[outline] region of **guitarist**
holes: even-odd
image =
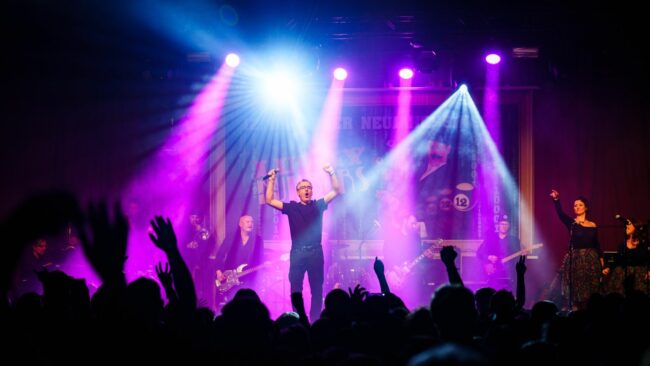
[[[509,234],[510,226],[510,222],[507,215],[501,215],[498,220],[496,233],[491,233],[481,245],[478,249],[476,254],[483,266],[483,270],[488,282],[488,286],[497,289],[506,289],[511,290],[512,271],[506,269],[507,265],[500,262],[503,258],[519,250],[520,250],[520,242],[518,238]]]
[[[247,268],[251,268],[260,265],[263,260],[263,241],[261,237],[253,232],[254,228],[254,221],[251,215],[246,214],[240,217],[238,228],[234,234],[227,235],[218,250],[215,257],[216,279],[220,281],[227,280],[223,273],[227,270],[233,270],[243,264],[247,264]],[[228,294],[234,292],[233,290],[226,294],[221,294],[217,290],[216,307],[219,308],[226,302],[230,300]],[[242,281],[248,283],[247,287],[254,283],[257,272],[247,275]]]

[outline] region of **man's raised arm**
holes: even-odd
[[[324,171],[330,175],[331,184],[332,190],[325,195],[324,199],[325,203],[328,203],[342,193],[342,188],[334,170],[331,165],[328,164],[323,167]]]
[[[267,204],[279,210],[283,210],[283,204],[281,200],[274,199],[274,188],[277,170],[273,169],[268,172],[268,179],[265,197]]]

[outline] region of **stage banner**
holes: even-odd
[[[499,170],[492,159],[485,159],[485,148],[471,123],[482,123],[453,115],[429,128],[427,120],[438,106],[434,105],[416,105],[410,107],[409,132],[413,133],[419,128],[416,139],[407,137],[395,143],[398,108],[394,106],[343,106],[337,126],[335,162],[330,160],[345,188],[345,195],[332,203],[326,212],[325,238],[329,240],[370,240],[385,239],[389,230],[398,230],[401,219],[414,218],[420,228],[419,234],[421,239],[480,239],[493,230],[498,215],[506,213],[513,217],[517,216],[518,196],[501,182],[498,175],[485,174]],[[238,216],[246,212],[254,217],[265,240],[290,240],[287,220],[280,212],[265,205],[266,181],[261,178],[273,167],[281,170],[275,185],[275,197],[283,201],[298,200],[295,189],[296,184],[302,177],[312,181],[316,199],[329,191],[328,175],[316,173],[309,177],[302,176],[306,165],[320,166],[326,162],[305,160],[310,148],[305,142],[312,141],[315,127],[306,124],[301,138],[291,124],[267,124],[244,120],[227,124],[226,137],[226,204],[227,222],[235,229]],[[517,166],[517,148],[516,109],[506,107],[501,113],[503,124],[510,127],[500,137],[507,149],[505,159],[507,165]],[[396,183],[393,175],[407,167],[408,173]],[[402,148],[407,152],[395,157],[395,151]]]

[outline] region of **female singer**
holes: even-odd
[[[563,212],[559,200],[559,194],[556,190],[552,190],[550,195],[553,200],[558,216],[570,232],[570,244],[574,250],[571,256],[571,250],[565,255],[562,266],[562,293],[565,300],[572,304],[573,308],[580,309],[584,308],[590,296],[600,291],[600,282],[603,263],[604,263],[598,239],[596,223],[588,220],[587,215],[589,208],[588,202],[583,196],[575,199],[573,207],[575,218],[571,218]]]
[[[649,265],[650,256],[648,253],[647,241],[641,235],[640,230],[642,223],[635,220],[628,220],[626,227],[626,240],[617,247],[617,254],[612,265],[603,269],[603,273],[606,277],[604,282],[606,291],[624,294],[626,279],[629,281],[630,289],[641,291],[649,294],[650,276]]]

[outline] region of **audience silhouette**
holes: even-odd
[[[0,289],[3,301],[0,310],[0,325],[3,333],[2,352],[8,357],[30,364],[86,364],[90,362],[115,363],[187,364],[206,362],[217,364],[344,365],[474,365],[521,364],[639,365],[647,354],[650,343],[650,299],[644,292],[593,294],[584,310],[563,313],[550,301],[537,302],[530,310],[524,308],[526,267],[524,256],[516,263],[517,293],[484,288],[474,293],[465,287],[454,262],[458,254],[453,247],[444,247],[440,254],[450,282],[437,289],[428,308],[408,309],[398,295],[391,292],[385,279],[383,261],[376,259],[373,267],[381,288],[381,293],[370,293],[359,285],[348,290],[336,289],[327,294],[320,319],[309,322],[301,293],[290,294],[294,312],[288,312],[273,320],[261,297],[252,289],[240,289],[218,317],[198,304],[190,272],[181,255],[171,221],[158,216],[151,220],[153,250],[158,247],[166,256],[167,262],[156,265],[157,280],[141,277],[127,284],[124,274],[127,249],[128,223],[118,202],[110,210],[106,203],[91,204],[84,211],[72,194],[51,191],[26,201],[0,223],[4,236],[4,254],[0,259]],[[86,282],[59,271],[42,270],[33,274],[42,285],[42,293],[29,292],[16,297],[11,291],[12,277],[23,249],[38,238],[64,228],[70,222],[74,222],[87,260],[102,281],[92,299]]]

